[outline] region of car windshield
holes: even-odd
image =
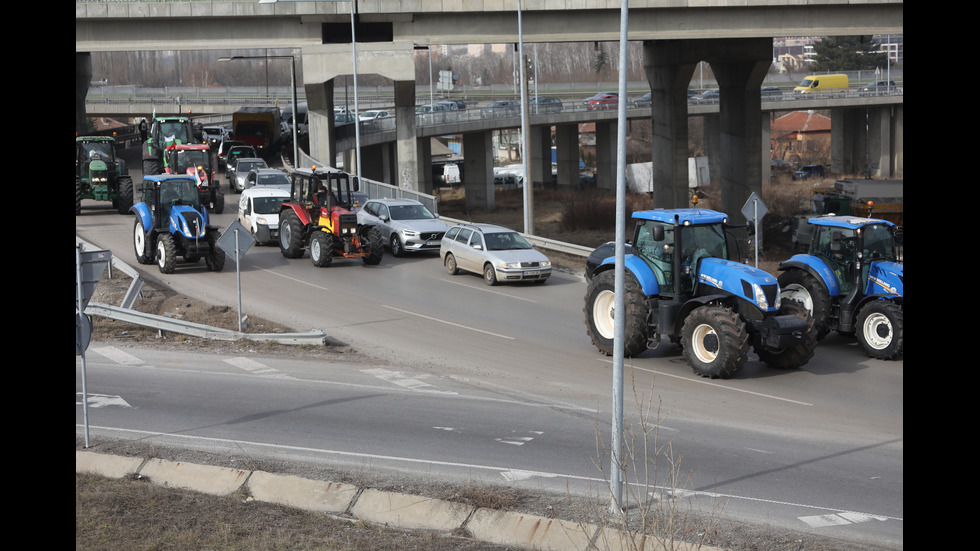
[[[264,174],[258,176],[256,184],[259,185],[271,185],[282,186],[280,185],[290,186],[289,178],[284,174]]]
[[[255,197],[253,203],[253,211],[257,214],[278,214],[281,205],[285,199],[284,197]]]
[[[424,205],[394,205],[389,207],[390,218],[393,220],[407,220],[434,219],[435,217],[432,212],[427,209]]]
[[[496,233],[488,233],[484,235],[486,243],[487,250],[509,250],[532,249],[531,245],[521,235],[516,232],[500,232]]]
[[[237,171],[244,174],[251,170],[255,168],[266,168],[265,162],[253,161],[240,161],[237,166]]]

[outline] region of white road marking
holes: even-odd
[[[294,278],[285,275],[279,272],[272,270],[253,265],[251,266],[264,272],[284,278],[294,282],[304,284],[317,289],[323,290],[327,290],[329,288],[318,285],[313,284],[308,281]]]
[[[731,391],[743,393],[770,399],[788,402],[806,406],[812,406],[813,404],[747,390],[735,388],[716,383],[711,382],[702,378],[696,378],[680,376],[662,372],[654,369],[640,367],[632,365],[628,368],[644,371],[655,374],[659,376],[671,377],[694,383],[701,384]],[[599,360],[612,364],[612,360],[601,359]]]
[[[841,512],[841,513],[800,517],[797,518],[812,528],[819,528],[833,526],[839,526],[874,521],[872,520],[884,521],[889,520],[888,517],[852,512]]]
[[[361,372],[402,387],[412,390],[424,390],[432,392],[436,388],[432,385],[411,377],[404,375],[403,372],[391,371],[379,368],[362,370]],[[434,391],[445,394],[456,395],[456,392],[446,391]]]
[[[92,408],[96,408],[112,406],[131,407],[131,405],[119,396],[95,394],[88,394],[88,406]],[[76,406],[82,405],[82,393],[78,392],[76,395]]]
[[[461,282],[449,280],[442,280],[450,283],[466,287],[472,289],[480,291],[499,295],[518,300],[521,300],[533,303],[537,303],[538,301],[497,291],[486,288],[469,285]]]
[[[453,326],[505,339],[510,340],[515,340],[515,338],[486,331],[436,318],[401,309],[386,305],[382,305],[383,307],[410,315]]]
[[[261,363],[245,357],[237,357],[235,358],[229,358],[222,360],[226,363],[244,370],[255,375],[272,376],[276,378],[291,378],[287,375],[282,373],[278,370],[267,366]]]
[[[92,348],[91,350],[108,359],[123,365],[137,365],[142,366],[146,363],[141,359],[128,353],[113,347],[98,347],[96,348]]]
[[[513,436],[511,437],[495,438],[496,441],[502,443],[519,446],[529,442],[533,440],[534,436]],[[531,434],[534,434],[535,436],[543,434],[543,431],[527,431]]]

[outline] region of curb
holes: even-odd
[[[550,551],[589,550],[597,551],[646,550],[664,549],[662,541],[603,527],[512,512],[486,509],[422,496],[359,488],[345,483],[311,480],[296,476],[164,460],[127,457],[76,450],[76,474],[92,474],[109,478],[142,478],[162,487],[178,488],[220,496],[228,495],[244,489],[253,500],[329,514],[345,514],[357,519],[407,530],[430,530],[439,532],[468,531],[476,540],[533,550]],[[673,542],[673,550],[725,551],[720,548]]]

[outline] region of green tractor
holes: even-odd
[[[116,144],[114,136],[83,136],[76,138],[76,215],[81,214],[81,204],[83,199],[92,199],[100,201],[110,201],[119,214],[128,214],[133,202],[133,183],[123,160],[117,157],[115,148]]]
[[[148,136],[142,147],[142,167],[144,176],[155,175],[164,173],[165,163],[165,152],[168,146],[197,144],[205,141],[198,136],[202,134],[203,126],[193,124],[189,116],[153,116]]]

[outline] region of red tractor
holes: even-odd
[[[185,174],[194,176],[198,184],[201,204],[215,214],[221,214],[224,210],[224,192],[216,178],[216,159],[209,145],[205,144],[183,144],[173,143],[166,148],[164,158],[164,174]]]
[[[291,175],[291,197],[281,205],[279,217],[279,233],[281,254],[287,258],[301,258],[307,248],[314,266],[323,267],[330,265],[334,256],[349,258],[361,258],[366,265],[378,265],[383,257],[383,238],[378,228],[372,225],[358,225],[356,214],[351,211],[354,191],[358,191],[358,183],[356,178],[344,172],[314,167],[295,170]]]

